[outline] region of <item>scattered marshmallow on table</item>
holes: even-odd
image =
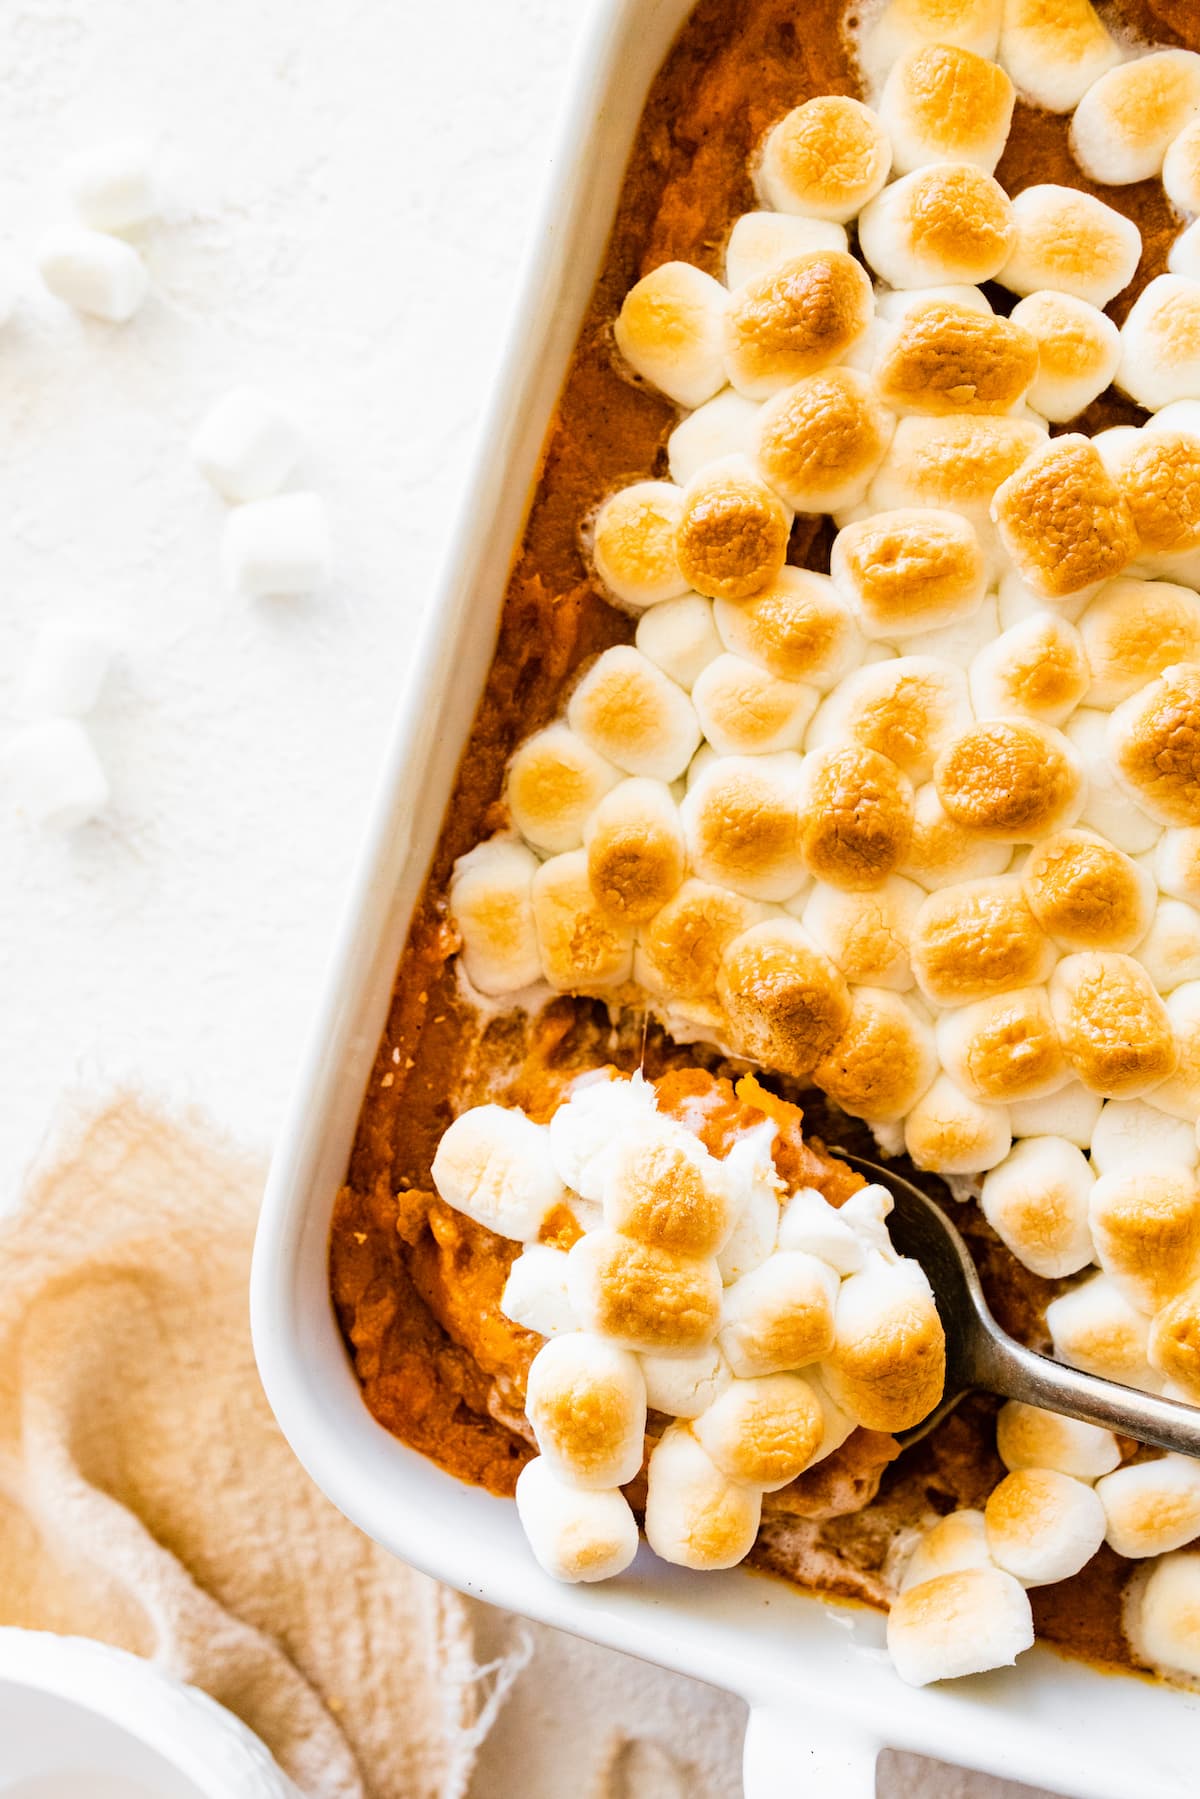
[[[192,439],[192,453],[202,473],[225,499],[235,502],[260,500],[276,493],[292,469],[301,448],[298,433],[289,419],[269,398],[251,387],[239,387],[226,394],[205,416]]]
[[[318,495],[299,491],[252,501],[233,510],[225,522],[222,541],[222,560],[228,582],[236,592],[247,597],[290,596],[308,593],[326,579],[330,566],[330,543],[326,507]]]
[[[66,831],[90,821],[108,806],[110,795],[108,780],[85,727],[75,719],[56,717],[29,724],[8,740],[0,751],[0,773],[18,811],[35,824]]]
[[[44,717],[82,717],[94,708],[106,679],[112,658],[112,641],[102,632],[78,620],[57,620],[43,626],[36,637],[24,675],[21,698],[25,712]]]
[[[149,277],[143,260],[132,246],[116,237],[77,226],[63,226],[46,233],[37,248],[37,263],[43,282],[55,296],[73,308],[112,323],[124,323],[141,307],[149,288]]]
[[[120,232],[144,223],[160,210],[152,151],[145,141],[125,138],[95,145],[72,156],[66,167],[66,188],[75,212],[83,224],[97,231],[108,233]]]

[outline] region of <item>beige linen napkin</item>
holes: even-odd
[[[520,1658],[477,1668],[467,1603],[387,1556],[337,1513],[308,1480],[274,1422],[256,1375],[246,1312],[249,1262],[263,1169],[225,1147],[197,1122],[172,1123],[129,1097],[66,1130],[14,1216],[0,1221],[0,1623],[91,1636],[153,1658],[174,1676],[202,1687],[259,1733],[297,1784],[316,1799],[452,1799],[465,1792],[477,1750]]]

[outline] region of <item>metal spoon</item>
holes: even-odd
[[[917,1187],[891,1170],[841,1150],[833,1152],[891,1193],[896,1204],[887,1224],[897,1251],[920,1262],[933,1288],[947,1339],[947,1372],[944,1399],[925,1420],[898,1438],[905,1446],[921,1439],[971,1390],[980,1390],[1082,1420],[1162,1448],[1200,1457],[1200,1408],[1152,1395],[1059,1363],[1018,1343],[998,1324],[986,1302],[974,1261],[961,1235],[942,1210]]]

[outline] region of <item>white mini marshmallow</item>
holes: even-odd
[[[670,478],[681,487],[686,486],[707,465],[737,455],[751,455],[756,441],[761,411],[760,403],[747,399],[732,389],[725,389],[684,418],[666,440]]]
[[[539,865],[537,857],[524,845],[505,838],[496,838],[478,845],[455,863],[450,886],[450,911],[461,937],[461,960],[470,982],[482,994],[495,995],[516,992],[539,981],[542,974],[532,899],[532,884]]]
[[[656,1554],[668,1562],[696,1569],[728,1568],[741,1561],[753,1545],[761,1517],[761,1490],[732,1483],[719,1471],[686,1424],[670,1427],[650,1453],[645,1520],[645,1537]]]
[[[647,1402],[651,1408],[676,1418],[694,1419],[711,1405],[733,1378],[728,1364],[715,1342],[694,1354],[673,1356],[667,1355],[643,1354],[639,1357],[646,1384]]]
[[[997,1419],[997,1451],[1009,1472],[1025,1469],[1051,1469],[1091,1484],[1120,1466],[1121,1454],[1115,1435],[1106,1429],[1012,1400],[1002,1407]]]
[[[82,717],[92,710],[98,699],[112,660],[112,642],[104,633],[78,620],[51,621],[39,630],[26,668],[21,691],[22,709],[29,715],[44,717]]]
[[[1010,1473],[991,1494],[984,1509],[988,1544],[993,1561],[1027,1587],[1048,1585],[1074,1576],[1091,1560],[1104,1541],[1106,1525],[1105,1508],[1091,1486],[1064,1473],[1046,1468],[1025,1468]]]
[[[1117,65],[1094,82],[1076,107],[1071,128],[1071,148],[1081,167],[1094,181],[1108,185],[1127,185],[1159,175],[1172,140],[1200,111],[1200,55],[1180,49],[1164,49]]]
[[[786,262],[810,251],[832,249],[846,251],[848,244],[845,226],[835,221],[776,211],[755,211],[743,215],[735,221],[726,246],[725,276],[728,287],[732,290]]]
[[[1088,1219],[1088,1202],[1095,1177],[1080,1149],[1059,1136],[1028,1137],[1015,1145],[1004,1161],[987,1173],[982,1184],[980,1209],[1010,1251],[1022,1264],[1043,1277],[1057,1279],[1085,1268],[1094,1258]]]
[[[1200,1461],[1180,1454],[1168,1454],[1160,1458],[1126,1466],[1103,1478],[1095,1487],[1106,1513],[1108,1543],[1120,1555],[1132,1560],[1178,1551],[1200,1534]]]
[[[1151,280],[1138,296],[1121,329],[1122,355],[1116,378],[1117,385],[1141,406],[1153,412],[1173,401],[1200,398],[1200,284],[1178,274],[1162,274]]]
[[[585,1490],[561,1480],[544,1457],[535,1458],[522,1469],[515,1487],[516,1510],[536,1560],[552,1578],[569,1583],[606,1580],[623,1572],[633,1560],[638,1546],[638,1529],[632,1510],[620,1490]]]
[[[839,1285],[838,1276],[830,1265],[815,1255],[801,1251],[777,1249],[766,1261],[730,1286],[726,1292],[719,1343],[735,1375],[744,1378],[808,1366],[826,1356],[833,1345],[834,1311]]]
[[[1091,1145],[1091,1160],[1097,1172],[1104,1175],[1124,1170],[1137,1170],[1156,1165],[1180,1166],[1190,1171],[1195,1169],[1198,1155],[1194,1128],[1190,1120],[1168,1118],[1161,1109],[1143,1099],[1124,1101],[1110,1100],[1105,1103],[1093,1129]]]
[[[1072,294],[1039,289],[1019,301],[1009,317],[1032,334],[1039,347],[1039,371],[1027,396],[1030,407],[1053,422],[1067,422],[1085,409],[1113,381],[1120,361],[1121,343],[1118,326],[1093,304]]]
[[[67,832],[93,819],[109,805],[110,785],[86,729],[74,719],[50,718],[26,726],[6,743],[0,755],[0,773],[19,813],[35,824]]]
[[[664,263],[643,278],[627,294],[614,328],[616,344],[632,370],[680,405],[694,410],[725,385],[722,326],[729,294],[713,277],[682,260]]]
[[[576,1086],[569,1099],[556,1110],[549,1124],[549,1149],[561,1180],[586,1200],[601,1201],[610,1168],[622,1140],[638,1130],[657,1114],[654,1088],[638,1073],[630,1080],[594,1080]]]
[[[871,1250],[888,1262],[896,1262],[899,1258],[892,1244],[886,1220],[894,1209],[894,1199],[890,1192],[880,1184],[869,1184],[851,1194],[839,1210],[839,1217],[848,1224],[865,1248]]]
[[[1168,252],[1167,261],[1167,272],[1195,281],[1200,278],[1200,220],[1195,220],[1174,239]]]
[[[66,170],[66,187],[75,212],[84,225],[104,233],[119,232],[144,223],[158,211],[159,203],[151,150],[146,141],[126,139],[96,145],[70,158]]]
[[[1063,728],[1065,735],[1079,753],[1088,776],[1087,795],[1078,823],[1103,837],[1128,855],[1136,856],[1152,848],[1161,833],[1161,826],[1149,817],[1129,796],[1116,779],[1109,750],[1109,714],[1090,708],[1079,708],[1067,721]]]
[[[1024,98],[1049,112],[1070,113],[1095,81],[1121,60],[1121,49],[1100,20],[1090,0],[1025,0],[1005,0],[1003,28],[1000,37],[999,58]]]
[[[541,1452],[560,1479],[584,1489],[602,1489],[623,1486],[635,1478],[643,1464],[647,1393],[637,1356],[590,1332],[577,1331],[550,1338],[539,1350],[528,1370],[525,1410]]]
[[[938,1680],[956,1678],[1014,1664],[1017,1657],[1034,1643],[1034,1627],[1029,1599],[1017,1580],[993,1567],[974,1567],[942,1575],[905,1590],[891,1607],[887,1628],[887,1646],[899,1677],[916,1688]]]
[[[500,1311],[513,1322],[544,1337],[550,1337],[579,1329],[567,1296],[566,1252],[546,1245],[533,1243],[527,1246],[511,1265],[500,1303]]]
[[[277,492],[295,464],[302,444],[295,426],[270,398],[250,386],[232,389],[208,411],[192,439],[192,454],[201,472],[224,498],[234,503],[267,498]]]
[[[136,313],[146,297],[150,282],[144,261],[133,247],[118,238],[80,227],[66,226],[52,230],[41,241],[37,250],[37,264],[44,283],[55,296],[73,308],[112,323],[124,323]]]
[[[296,492],[250,502],[231,512],[225,523],[222,541],[222,561],[227,581],[234,591],[246,597],[289,596],[307,593],[327,579],[330,566],[330,540],[325,502],[315,493]]]
[[[723,645],[714,622],[712,601],[698,594],[688,594],[652,607],[640,618],[635,637],[636,648],[688,693],[704,669],[722,653]]]
[[[1113,1281],[1099,1273],[1052,1302],[1046,1309],[1046,1321],[1058,1358],[1079,1368],[1153,1393],[1162,1385],[1149,1366],[1147,1355],[1149,1320],[1130,1305]]]
[[[1139,227],[1118,211],[1079,189],[1052,184],[1039,184],[1025,188],[1013,202],[1013,239],[1010,255],[998,277],[1002,285],[1024,297],[1045,290],[1068,293],[1101,309],[1132,280],[1142,250]]]
[[[1167,197],[1176,208],[1185,214],[1194,215],[1200,213],[1200,119],[1193,118],[1170,143],[1165,155],[1162,171],[1162,181]]]
[[[549,1132],[517,1110],[490,1104],[463,1111],[445,1131],[432,1162],[432,1179],[443,1201],[501,1236],[526,1242],[535,1239],[548,1213],[564,1200],[563,1186],[553,1163]]]
[[[971,1568],[985,1568],[993,1565],[988,1545],[983,1511],[964,1509],[950,1513],[922,1533],[904,1564],[899,1584],[900,1593],[946,1574],[958,1573]]]
[[[1142,963],[1157,989],[1165,995],[1184,983],[1200,979],[1200,912],[1187,902],[1175,899],[1163,899],[1158,904],[1150,930],[1135,952],[1136,959]]]
[[[1126,1630],[1131,1646],[1142,1661],[1161,1672],[1200,1679],[1200,1551],[1168,1553],[1152,1569],[1141,1592],[1126,1613]]]
[[[857,1272],[864,1264],[863,1245],[853,1229],[841,1218],[839,1210],[831,1205],[815,1188],[801,1188],[786,1202],[779,1222],[778,1249],[802,1251],[825,1262],[838,1274],[844,1276]]]
[[[734,1202],[739,1207],[737,1221],[730,1236],[716,1259],[723,1283],[732,1285],[766,1262],[776,1248],[780,1218],[779,1195],[782,1185],[774,1167],[771,1150],[777,1132],[775,1125],[769,1122],[738,1138],[725,1159],[725,1173]]]
[[[1091,1142],[1094,1128],[1104,1102],[1101,1097],[1092,1093],[1076,1080],[1050,1095],[1036,1099],[1011,1102],[1009,1112],[1014,1138],[1055,1135],[1085,1151]]]

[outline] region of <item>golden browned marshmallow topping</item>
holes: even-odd
[[[682,575],[695,590],[713,599],[743,600],[760,591],[778,576],[784,565],[791,521],[787,508],[740,457],[703,469],[684,490],[682,512],[676,532],[676,554]]]
[[[837,368],[807,377],[778,393],[762,410],[754,459],[762,476],[792,509],[801,513],[833,513],[861,499],[889,444],[894,421],[878,400],[869,378],[856,370]]]
[[[933,772],[938,794],[948,815],[967,831],[1006,842],[1031,841],[1074,821],[1083,802],[1084,779],[1077,752],[1058,732],[1030,721],[996,719],[977,724],[944,750]]]
[[[852,217],[883,186],[893,161],[889,136],[874,113],[860,102],[843,96],[819,96],[792,110],[772,129],[765,142],[756,180],[766,205],[779,211],[844,222]]]
[[[1116,769],[1146,812],[1166,825],[1200,826],[1200,661],[1171,665],[1156,679],[1117,708],[1110,721],[1109,734]]]
[[[906,313],[876,367],[875,375],[882,400],[896,411],[924,414],[1005,414],[1022,399],[1038,374],[1038,344],[1019,324],[942,299],[927,300]]]
[[[995,494],[991,512],[1005,548],[1027,586],[1048,599],[1064,599],[1119,574],[1137,552],[1137,537],[1130,508],[1089,439],[1075,434],[1055,439],[1004,481]]]
[[[1110,951],[1091,951],[1066,956],[1055,968],[1050,981],[1051,1002],[1060,1040],[1077,1077],[1090,1090],[1110,1098],[1133,1098],[1149,1092],[1173,1073],[1178,1061],[1178,1051],[1167,1010],[1144,969],[1128,955]]]
[[[1142,867],[1095,833],[1083,830],[1067,830],[1044,839],[1033,848],[1020,874],[1025,894],[1038,923],[1066,950],[1106,949],[1131,952],[1150,928],[1155,900],[1154,881]]]
[[[919,912],[914,930],[913,965],[921,989],[930,1001],[940,1006],[956,1006],[1045,981],[1055,962],[1055,950],[1027,904],[1018,877],[1003,876],[953,885],[930,895]]]
[[[832,1048],[815,1065],[812,1076],[819,1087],[853,1115],[875,1123],[889,1123],[903,1118],[931,1084],[938,1067],[932,1031],[908,1001],[887,989],[861,986],[852,988],[849,1021]]]
[[[725,320],[725,354],[729,378],[736,389],[751,399],[764,399],[784,386],[838,363],[866,332],[875,308],[870,280],[862,266],[844,251],[830,250],[805,253],[748,282],[731,297]]]
[[[1116,477],[1132,514],[1141,552],[1179,553],[1200,547],[1200,438],[1190,432],[1166,429],[1136,432],[1130,455],[1122,458]]]
[[[870,889],[878,886],[903,862],[912,834],[913,795],[910,781],[892,761],[875,751],[854,744],[835,750],[813,751],[804,762],[800,800],[800,850],[810,874],[835,886],[851,889]]]
[[[967,161],[945,161],[919,168],[890,185],[864,208],[858,221],[861,252],[878,277],[895,288],[911,288],[942,283],[978,283],[997,277],[1008,259],[1013,243],[1012,204],[992,176]]]
[[[728,1021],[731,1043],[736,1053],[799,1078],[808,1076],[818,1061],[832,1048],[848,1023],[850,1008],[848,988],[833,962],[816,950],[797,922],[780,918],[754,926],[726,946],[718,981],[718,993]]]
[[[900,639],[944,625],[975,610],[983,597],[988,577],[983,552],[971,524],[954,512],[920,508],[905,508],[876,514],[846,526],[837,536],[831,555],[831,577],[853,606],[863,632],[872,639]]]
[[[857,660],[861,649],[849,607],[828,576],[789,566],[782,568],[777,577],[758,593],[745,600],[715,602],[714,617],[716,628],[726,648],[756,662],[779,679],[827,688]]]
[[[911,49],[894,63],[880,99],[880,117],[892,137],[893,165],[900,175],[929,162],[972,162],[989,173],[995,168],[1007,138],[1015,97],[1012,83],[1005,71],[985,57],[946,41]]]

